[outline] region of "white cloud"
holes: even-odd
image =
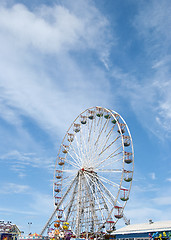
[[[156,220],[160,218],[157,216],[161,216],[162,212],[162,211],[154,207],[154,209],[152,206],[150,207],[143,206],[143,204],[137,208],[133,208],[130,210],[128,210],[128,213],[131,219],[131,223],[133,224],[134,223],[139,223],[146,222],[150,219],[154,219]]]
[[[168,94],[164,94],[164,88],[169,90],[171,86],[169,82],[169,86],[165,87],[161,88],[161,83],[159,88],[158,82],[159,84],[160,82],[159,80],[160,78],[158,74],[146,79],[144,78],[142,82],[137,79],[129,73],[125,73],[120,69],[115,69],[112,74],[115,79],[118,80],[119,87],[118,90],[118,94],[120,97],[125,96],[125,100],[130,102],[130,104],[136,116],[137,116],[143,127],[147,129],[148,133],[153,134],[159,138],[162,139],[170,136],[171,132],[170,123],[169,125],[170,118],[168,114],[162,113],[163,109],[161,105],[165,98],[170,98]],[[168,79],[166,75],[165,81]],[[168,102],[169,106],[171,103]],[[122,91],[119,90],[122,89]],[[160,94],[160,99],[159,97]]]
[[[138,73],[136,77],[130,73],[125,73],[120,69],[115,69],[113,72],[113,77],[118,80],[119,87],[122,88],[121,95],[125,95],[128,101],[130,101],[132,107],[140,122],[142,123],[143,127],[146,127],[149,133],[153,133],[154,135],[162,140],[170,138],[171,134],[171,97],[170,93],[171,89],[170,72],[170,66],[171,58],[169,48],[171,40],[171,31],[168,30],[171,25],[171,19],[170,12],[171,8],[170,1],[166,0],[161,3],[152,0],[147,3],[143,2],[139,3],[139,10],[133,24],[136,29],[142,43],[145,47],[146,51],[146,56],[144,60],[149,67],[148,72],[144,72],[144,75],[139,77]]]
[[[171,205],[171,196],[161,196],[162,197],[158,197],[152,200],[155,204],[159,206],[160,205]],[[169,195],[169,191],[168,194]],[[161,195],[163,195],[162,193]]]
[[[144,37],[147,42],[147,46],[146,46],[149,52],[156,55],[164,51],[169,47],[170,43],[171,36],[171,32],[169,31],[170,27],[171,18],[170,14],[171,8],[170,2],[169,0],[165,0],[160,3],[155,1],[156,0],[152,0],[147,3],[143,2],[139,6],[139,12],[136,18],[134,23],[137,28],[138,28],[139,34],[140,34]],[[149,45],[151,46],[151,50],[150,51]],[[154,52],[152,53],[155,49],[155,54]],[[167,53],[166,51],[165,54]]]
[[[37,49],[47,52],[56,52],[60,51],[63,47],[67,48],[67,46],[71,46],[77,44],[79,40],[80,34],[79,34],[83,27],[82,24],[74,15],[70,14],[68,10],[60,6],[54,7],[53,11],[47,7],[47,12],[46,10],[35,13],[29,11],[25,6],[20,4],[16,4],[10,9],[1,8],[0,14],[1,18],[0,17],[1,26],[0,24],[1,31],[5,31],[12,35],[13,39],[17,41],[17,44],[26,45],[28,46],[31,45]],[[53,24],[50,24],[45,18],[49,18],[43,15],[50,13],[52,14],[48,17],[53,16]]]
[[[33,211],[26,211],[18,209],[8,208],[2,208],[1,206],[0,210],[1,214],[2,212],[4,216],[5,213],[5,215],[9,215],[11,218],[11,214],[14,214],[12,213],[16,214],[31,215],[35,215],[35,212]]]
[[[0,156],[0,161],[4,161],[9,164],[11,170],[12,170],[18,173],[20,177],[26,176],[24,175],[26,174],[25,170],[27,167],[40,168],[38,169],[43,168],[48,170],[51,171],[54,169],[55,160],[51,158],[43,157],[39,157],[34,153],[22,153],[16,150],[10,152]]]
[[[103,52],[99,48],[105,45],[104,51],[107,52],[108,47],[105,43],[103,35],[104,30],[107,33],[106,29],[109,24],[107,20],[102,16],[92,4],[90,5],[82,1],[84,8],[84,17],[73,12],[74,2],[71,9],[58,5],[54,5],[53,7],[41,6],[33,12],[29,11],[24,5],[20,4],[15,4],[10,8],[0,7],[0,29],[11,36],[17,45],[20,44],[24,46],[32,46],[41,51],[55,54],[61,51],[76,50],[91,48]],[[80,4],[79,6],[81,9],[82,7]]]
[[[149,197],[149,193],[145,192],[147,193],[143,195],[139,195],[138,191],[136,194],[135,193],[133,197],[131,194],[131,198],[127,204],[126,208],[125,208],[124,212],[128,219],[131,219],[131,224],[138,223],[146,222],[150,219],[152,219],[155,221],[169,220],[170,218],[170,197],[164,196],[166,197],[160,198]],[[157,195],[154,191],[153,196]],[[164,216],[163,212],[165,212]]]
[[[28,209],[30,209],[30,213],[28,214],[32,214],[34,211],[34,214],[46,213],[50,214],[52,212],[53,208],[53,197],[54,196],[39,192],[36,188],[38,186],[34,186],[34,188],[31,187],[27,185],[10,182],[3,183],[0,188],[0,194],[7,195],[5,194],[11,195],[15,195],[15,198],[17,198],[16,194],[17,195],[19,196],[24,195],[26,196],[27,200],[25,200],[25,203]],[[18,211],[11,208],[15,206],[15,200],[14,202],[9,209],[7,208],[1,208],[0,211],[7,211],[18,212]]]
[[[49,195],[40,193],[41,192],[34,192],[32,195],[32,200],[29,205],[29,207],[33,210],[38,214],[45,215],[46,217],[48,216],[49,218],[52,213],[54,209],[54,206],[53,197]]]
[[[169,65],[170,58],[169,54],[168,56],[166,56],[162,59],[156,59],[156,61],[155,61],[153,66],[151,67],[155,69],[160,69],[162,67]]]
[[[0,62],[0,84],[1,102],[0,107],[1,117],[20,128],[22,127],[22,123],[21,116],[28,116],[35,120],[42,128],[50,133],[56,138],[64,127],[66,129],[70,126],[65,123],[70,123],[85,107],[89,107],[99,103],[106,104],[109,100],[109,85],[105,77],[105,73],[96,66],[91,64],[80,66],[80,60],[70,52],[82,49],[82,51],[93,49],[96,56],[103,59],[106,63],[110,44],[106,44],[104,32],[109,32],[107,20],[91,5],[84,3],[86,16],[76,15],[74,10],[59,6],[51,7],[44,6],[39,8],[32,12],[23,5],[17,4],[10,8],[0,7],[0,44],[2,48]],[[108,93],[102,99],[101,96],[104,92]]]
[[[12,183],[6,183],[2,185],[1,184],[0,193],[3,194],[17,194],[26,193],[30,191],[30,187],[28,185],[24,185]]]
[[[150,172],[150,176],[152,180],[155,180],[156,179],[156,175],[153,171],[151,174]]]

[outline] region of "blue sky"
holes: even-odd
[[[150,220],[157,221],[170,219],[171,207],[171,87],[170,73],[171,11],[171,2],[167,0],[160,1],[112,0],[81,0],[77,1],[73,0],[40,1],[36,0],[0,0],[0,7],[0,134],[0,181],[0,219],[7,221],[9,220],[18,225],[20,229],[28,233],[28,222],[32,222],[31,231],[39,233],[53,211],[53,194],[52,187],[54,166],[59,147],[63,137],[73,120],[85,109],[94,106],[102,106],[117,111],[124,118],[128,125],[132,135],[135,153],[135,167],[134,178],[130,198],[125,209],[125,215],[131,219],[131,223],[140,223]],[[117,224],[118,228],[125,225],[121,219]]]

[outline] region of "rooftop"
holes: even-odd
[[[112,233],[112,235],[119,234],[123,234],[138,233],[149,232],[166,231],[171,231],[171,220],[167,220],[169,221],[162,221],[154,222],[150,221],[147,223],[135,224],[131,224],[117,230]]]

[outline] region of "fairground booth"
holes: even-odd
[[[8,222],[2,221],[0,221],[0,240],[14,240],[18,238],[21,234],[21,232],[18,227],[14,224],[12,224],[9,220]]]

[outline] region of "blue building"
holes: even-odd
[[[117,240],[141,240],[160,239],[171,239],[171,220],[166,221],[154,222],[151,219],[148,223],[136,224],[134,224],[128,225],[124,227],[114,231],[111,235],[112,235],[112,238],[114,238]]]

